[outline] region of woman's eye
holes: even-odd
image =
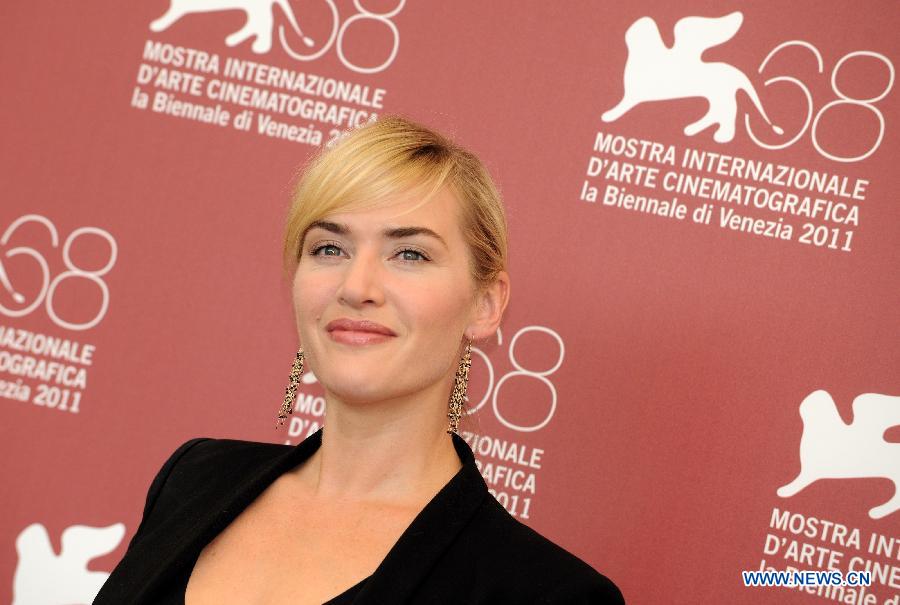
[[[311,253],[313,256],[318,255],[319,251],[328,248],[333,248],[339,252],[340,248],[333,244],[324,244],[313,249]],[[330,254],[326,254],[326,256],[335,256]]]
[[[411,249],[404,249],[397,253],[400,254],[405,254],[410,253],[416,255],[420,257],[422,261],[428,261],[429,259],[423,254],[417,250]],[[405,261],[412,262],[417,262],[417,258],[410,261],[408,259],[404,259]]]
[[[426,262],[430,260],[425,254],[415,249],[408,248],[397,251],[397,255],[403,255],[410,254],[418,256],[418,258],[401,257],[401,262]],[[337,256],[340,254],[341,248],[335,244],[329,244],[320,245],[312,249],[310,254],[314,256],[323,256],[319,254],[319,252],[330,248],[338,251],[334,254],[325,253],[324,256]]]

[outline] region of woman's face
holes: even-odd
[[[464,333],[477,338],[475,283],[470,272],[470,255],[459,224],[459,202],[449,189],[442,189],[426,204],[409,212],[419,200],[411,196],[394,200],[386,208],[330,214],[307,231],[293,283],[293,298],[300,342],[310,368],[325,388],[346,402],[378,401],[407,395],[446,380],[448,387],[458,363]],[[328,323],[341,319],[373,321],[389,329],[395,335],[362,344],[348,342],[354,335],[328,330]]]

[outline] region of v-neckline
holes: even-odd
[[[338,595],[326,601],[323,605],[344,605],[344,602],[348,599],[347,594],[355,595],[358,591],[361,585],[363,585],[375,574],[371,574],[365,578],[364,578]]]
[[[400,536],[373,573],[326,602],[325,605],[362,586],[351,602],[355,605],[382,603],[387,597],[392,602],[400,602],[412,594],[418,583],[469,520],[488,493],[487,487],[476,465],[472,451],[466,442],[454,432],[451,437],[462,466],[457,472],[422,509]],[[183,567],[188,567],[181,595],[181,604],[185,605],[186,590],[195,565],[203,549],[262,494],[279,477],[303,463],[321,447],[324,425],[300,442],[272,460],[260,471],[233,492],[228,501],[217,513],[198,522],[185,546],[177,555]]]

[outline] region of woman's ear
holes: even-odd
[[[467,326],[466,333],[471,335],[472,340],[487,338],[495,333],[499,327],[504,313],[509,301],[510,291],[510,280],[507,272],[501,270],[492,283],[479,289],[476,294],[475,319]]]

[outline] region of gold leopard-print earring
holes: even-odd
[[[297,353],[293,362],[288,385],[286,389],[284,399],[276,421],[276,429],[283,424],[289,413],[292,414],[296,393],[303,370],[304,353],[301,347]]]
[[[471,364],[471,341],[466,337],[467,344],[463,355],[460,361],[456,372],[454,384],[449,403],[449,410],[448,414],[449,422],[449,427],[446,432],[450,434],[458,433],[458,426],[466,396],[467,391],[468,375]]]

